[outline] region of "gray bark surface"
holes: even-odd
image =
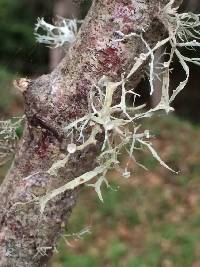
[[[166,34],[162,22],[162,9],[166,1],[162,0],[149,1],[133,0],[95,0],[82,26],[75,44],[70,48],[69,52],[52,73],[40,77],[29,82],[28,87],[23,91],[27,121],[23,137],[19,145],[19,149],[11,169],[0,187],[0,267],[35,267],[44,266],[52,254],[54,247],[63,231],[63,223],[66,223],[76,202],[79,189],[68,191],[52,200],[47,205],[43,214],[41,214],[39,205],[33,201],[35,197],[40,197],[50,190],[58,187],[70,180],[94,168],[95,164],[95,159],[99,152],[102,139],[99,135],[97,144],[86,147],[84,151],[73,154],[65,167],[60,169],[57,176],[52,176],[45,173],[55,161],[63,158],[67,154],[66,147],[70,141],[65,136],[63,129],[68,123],[86,114],[88,110],[88,93],[92,85],[97,83],[104,74],[114,81],[120,80],[122,73],[129,71],[133,63],[135,57],[142,53],[144,48],[138,39],[131,39],[126,42],[113,42],[114,38],[119,38],[118,33],[120,31],[126,34],[145,30],[145,38],[151,46]],[[135,85],[139,82],[143,73],[142,69],[132,78]],[[44,247],[48,248],[45,255],[40,251]]]

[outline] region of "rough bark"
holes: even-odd
[[[0,267],[35,267],[44,266],[52,254],[55,245],[63,230],[62,225],[66,222],[77,199],[78,190],[69,191],[57,197],[48,203],[42,215],[36,202],[31,202],[36,197],[44,195],[47,191],[62,185],[71,179],[92,169],[95,165],[95,158],[99,151],[101,136],[96,146],[90,144],[82,153],[78,152],[72,155],[66,167],[59,170],[58,176],[50,176],[46,172],[56,160],[61,159],[66,153],[66,146],[69,141],[65,136],[63,128],[68,123],[85,114],[88,108],[87,97],[88,92],[93,84],[97,83],[100,78],[105,75],[116,81],[120,79],[123,72],[129,70],[134,62],[134,58],[142,52],[143,48],[139,39],[132,39],[125,42],[113,42],[114,38],[119,38],[117,31],[125,33],[146,31],[145,36],[148,43],[152,44],[159,40],[165,32],[162,22],[162,7],[168,1],[160,0],[149,1],[133,0],[95,0],[83,24],[76,43],[71,47],[69,52],[61,63],[50,75],[44,75],[35,80],[28,82],[27,87],[23,90],[27,122],[25,131],[12,167],[0,188]],[[134,77],[134,84],[138,83],[142,74],[142,69]],[[48,247],[46,255],[40,254],[40,248]]]

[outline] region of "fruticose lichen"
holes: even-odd
[[[37,42],[47,44],[49,47],[54,48],[61,46],[68,43],[73,43],[76,39],[76,37],[78,29],[78,25],[79,21],[75,20],[65,19],[61,17],[58,17],[55,25],[45,22],[44,18],[39,18],[35,27],[35,34]]]
[[[172,8],[175,1],[171,0],[165,7],[161,15],[163,21],[168,31],[168,37],[160,41],[152,48],[144,38],[144,30],[140,34],[134,33],[127,34],[120,32],[121,38],[114,41],[122,42],[130,38],[139,38],[146,48],[144,52],[137,57],[129,73],[124,73],[120,82],[112,82],[109,77],[103,76],[98,83],[92,86],[88,96],[89,108],[89,113],[65,126],[64,131],[69,138],[74,132],[78,133],[78,138],[68,145],[67,149],[68,153],[64,159],[54,163],[52,167],[47,172],[51,175],[56,175],[59,169],[65,166],[70,156],[78,150],[82,150],[90,144],[95,144],[99,133],[104,134],[104,139],[102,143],[101,152],[96,161],[97,165],[96,168],[72,180],[61,187],[51,191],[39,199],[41,210],[43,212],[48,201],[67,190],[71,190],[82,184],[94,187],[101,201],[103,201],[101,190],[101,186],[104,182],[108,187],[109,185],[106,175],[110,169],[122,170],[122,176],[129,179],[130,175],[129,165],[132,160],[136,162],[134,155],[134,151],[141,148],[147,148],[151,153],[154,158],[158,160],[161,165],[174,172],[159,156],[152,146],[151,139],[151,135],[148,129],[142,131],[140,125],[142,119],[150,117],[156,112],[163,110],[167,113],[174,110],[171,104],[177,95],[181,92],[188,82],[189,76],[189,71],[188,62],[200,65],[200,58],[190,58],[183,55],[180,48],[185,47],[189,49],[200,47],[200,43],[196,40],[200,39],[200,15],[189,13],[185,13],[179,14],[176,8]],[[150,93],[154,93],[155,68],[159,68],[162,82],[162,95],[159,104],[155,107],[144,111],[145,105],[139,106],[135,106],[135,100],[138,96],[133,90],[127,89],[127,82],[148,59],[149,61],[149,80],[151,89]],[[174,57],[177,57],[185,73],[185,78],[170,95],[169,91],[171,64]],[[39,21],[37,28],[44,24],[50,34],[46,38],[44,36],[39,40],[54,46],[58,46],[64,43],[66,39],[60,33],[58,39],[51,36],[53,28]],[[168,59],[157,67],[154,56],[155,52],[164,47],[168,44],[172,47],[167,55]],[[129,159],[123,171],[120,165],[119,156],[122,150],[127,152]],[[85,131],[92,128],[90,137],[85,141]],[[132,95],[134,100],[132,105],[128,105],[128,95]],[[115,97],[116,93],[120,95],[120,99],[116,104]],[[61,25],[59,32],[64,31]],[[94,183],[90,184],[93,179],[97,179]]]
[[[23,118],[12,118],[14,119],[5,120],[1,120],[0,123],[0,166],[6,163],[10,156],[11,155],[14,153],[19,137],[17,134],[17,128],[18,130],[23,120]]]

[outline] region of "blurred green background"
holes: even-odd
[[[157,138],[153,140],[154,146],[168,165],[180,171],[180,175],[175,175],[163,168],[146,152],[136,155],[137,160],[149,168],[148,172],[133,165],[134,172],[129,179],[122,178],[116,173],[110,173],[110,180],[113,188],[103,190],[104,203],[100,202],[92,188],[84,188],[76,207],[72,215],[66,232],[70,236],[62,237],[49,267],[200,267],[200,184],[199,180],[200,166],[200,126],[199,122],[200,112],[199,76],[200,72],[197,68],[193,67],[189,84],[183,93],[175,101],[176,113],[168,117],[162,116],[146,121],[145,127],[150,128]],[[42,73],[48,73],[51,52],[43,46],[35,43],[33,31],[37,17],[45,17],[46,21],[51,21],[57,3],[61,1],[23,0],[0,0],[0,33],[1,37],[0,56],[0,119],[18,115],[23,113],[23,101],[12,85],[13,79],[17,77],[35,77]],[[0,179],[2,180],[10,163],[0,167]],[[90,1],[84,1],[82,8],[82,17],[90,5]],[[175,77],[183,77],[180,68],[175,66]],[[198,11],[198,1],[193,1],[193,10]],[[76,235],[85,229],[91,229],[89,233]],[[149,95],[144,100],[150,103]],[[189,4],[186,0],[184,8]],[[174,77],[173,83],[177,83]]]

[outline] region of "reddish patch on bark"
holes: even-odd
[[[17,237],[18,237],[18,238],[23,236],[23,230],[24,230],[22,225],[20,221],[15,219],[13,216],[14,215],[11,215],[7,218],[9,218],[8,223],[8,225],[13,234]]]
[[[45,157],[48,152],[48,148],[50,143],[50,138],[48,134],[46,133],[48,132],[44,132],[42,135],[41,140],[39,142],[37,153],[41,158]]]
[[[120,20],[124,23],[126,23],[133,22],[135,13],[135,9],[133,5],[134,4],[129,4],[121,3],[121,5],[117,5],[114,11],[114,14],[113,14],[112,18],[115,22],[115,20]]]
[[[100,62],[103,66],[103,70],[105,73],[111,70],[115,70],[121,62],[121,60],[119,56],[118,55],[118,50],[115,48],[109,47],[99,52],[100,53],[99,60]]]
[[[18,182],[20,187],[25,188],[27,183],[26,180],[20,179]]]

